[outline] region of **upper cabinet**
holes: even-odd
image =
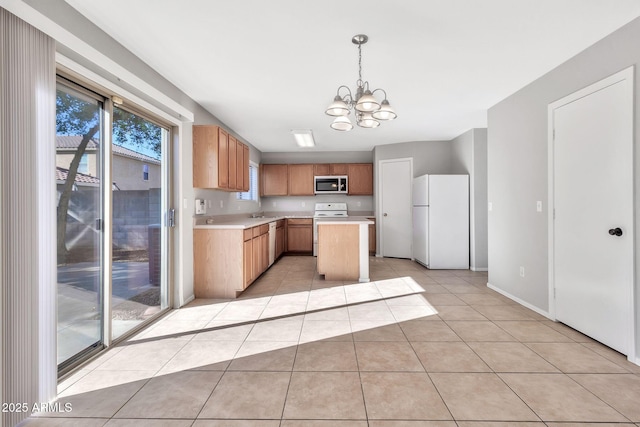
[[[363,164],[348,164],[348,195],[373,195],[373,165],[369,163]]]
[[[349,164],[345,163],[334,163],[330,164],[330,174],[328,175],[348,175],[349,171]]]
[[[344,175],[348,177],[348,195],[373,195],[373,165],[369,163],[320,163],[316,164],[261,164],[261,188],[260,192],[261,196],[314,196],[314,176]]]
[[[284,164],[262,164],[260,167],[261,176],[260,183],[260,192],[261,196],[284,196],[288,195],[288,165]]]
[[[301,196],[305,195],[314,196],[314,164],[290,164],[288,167],[288,194],[292,196]]]
[[[228,191],[248,191],[249,147],[237,140],[224,129],[218,126],[206,125],[195,125],[193,129],[193,186],[197,188],[203,188],[218,189]]]

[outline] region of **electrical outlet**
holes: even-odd
[[[277,203],[276,201],[273,201],[272,204],[273,207],[276,207]]]
[[[520,277],[525,277],[525,270],[523,266],[520,266],[520,272],[519,270]]]
[[[222,200],[220,200],[220,208],[224,208],[224,201]]]
[[[361,206],[361,202],[359,201],[358,200],[356,204],[358,208],[359,207]]]
[[[303,200],[301,203],[302,208],[303,207],[307,206],[306,205],[306,204]]]
[[[214,207],[213,206],[213,204],[212,200],[208,200],[209,209],[210,208]]]
[[[536,204],[536,208],[537,212],[542,212],[542,201],[537,201]]]
[[[492,202],[488,202],[488,211],[492,211],[493,210],[493,206]]]

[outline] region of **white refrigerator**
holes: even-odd
[[[414,178],[413,183],[413,258],[418,262],[431,269],[469,269],[469,257],[470,253],[469,236],[469,175],[424,175]]]

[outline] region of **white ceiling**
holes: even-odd
[[[262,152],[317,150],[370,150],[376,145],[410,141],[449,140],[474,127],[486,127],[488,108],[640,15],[640,0],[372,0],[366,1],[332,0],[312,1],[290,0],[117,0],[103,1],[65,0]],[[374,129],[355,128],[348,133],[330,129],[331,118],[323,113],[341,84],[354,88],[357,77],[357,49],[350,39],[359,32],[369,35],[369,43],[363,46],[363,77],[374,88],[384,88],[399,117]],[[297,128],[312,129],[318,146],[312,149],[298,149],[289,131]]]

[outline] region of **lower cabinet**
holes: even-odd
[[[313,220],[309,218],[301,218],[295,219],[291,218],[287,220],[287,252],[298,253],[313,253]]]
[[[368,228],[369,232],[368,241],[369,239],[369,251],[370,255],[375,255],[376,251],[376,232],[375,217],[368,217],[367,219],[374,222],[374,224],[370,224]]]
[[[194,229],[194,293],[196,298],[234,298],[260,276],[269,266],[269,252],[268,223],[247,229]]]
[[[278,259],[282,255],[285,250],[285,220],[278,220],[276,227],[276,249],[275,258]]]

